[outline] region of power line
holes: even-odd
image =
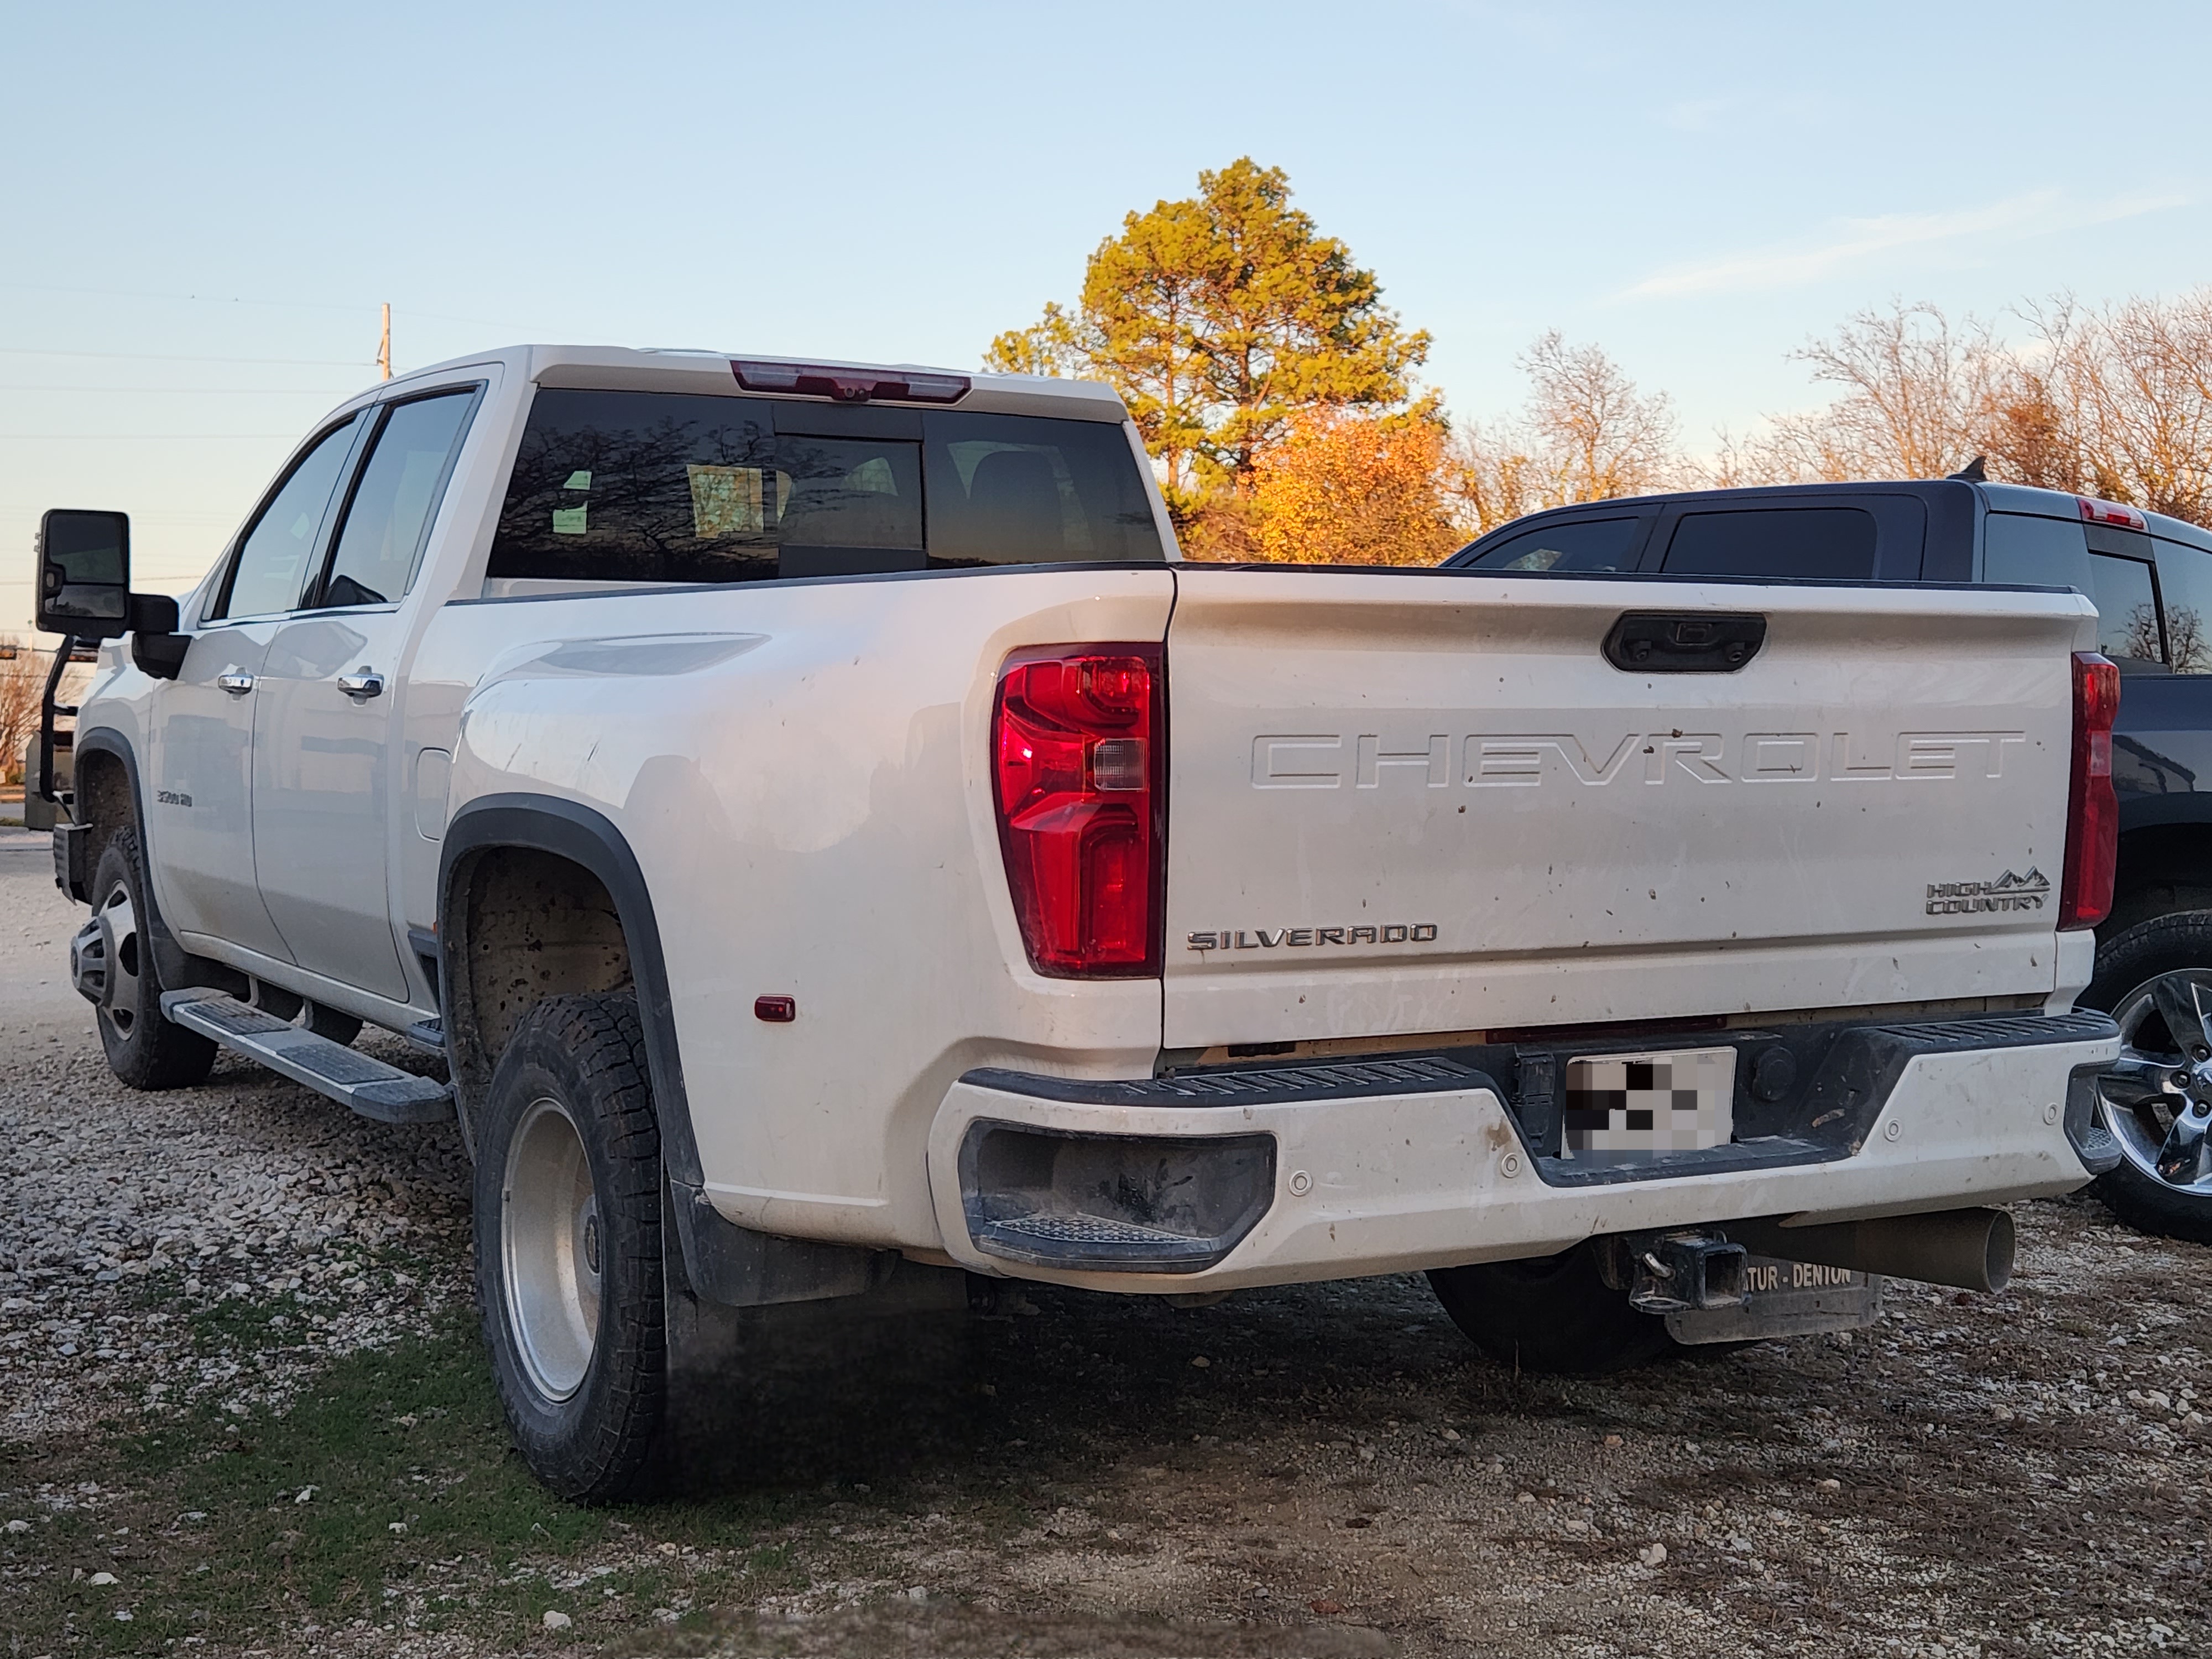
[[[309,302],[146,290],[128,290],[0,282],[0,290],[101,297],[125,297],[281,308],[356,312],[362,308],[356,305],[330,302]]]
[[[150,361],[293,366],[371,368],[374,364],[359,360],[317,360],[197,356],[145,353],[127,353],[0,347],[0,355],[127,361]]]
[[[93,385],[33,385],[0,382],[0,392],[70,392],[143,394],[149,393],[171,393],[197,395],[258,395],[349,396],[360,388],[281,387],[222,387]]]
[[[358,313],[367,308],[368,303],[309,302],[143,290],[121,290],[38,284],[0,283],[0,291],[37,292],[88,296],[143,298],[229,305]],[[409,309],[409,316],[526,332],[531,331],[508,320],[483,319]]]
[[[262,433],[153,433],[134,434],[87,433],[0,433],[0,441],[176,441],[188,440],[213,441],[251,441],[299,437],[298,432]]]

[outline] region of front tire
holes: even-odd
[[[2212,1070],[2198,1074],[2199,1066],[2212,1066],[2212,1033],[2202,1011],[2212,1011],[2212,911],[2193,909],[2155,916],[2100,941],[2094,980],[2081,999],[2084,1006],[2111,1012],[2122,1030],[2122,1062],[2102,1083],[2100,1109],[2105,1127],[2120,1144],[2122,1160],[2092,1188],[2118,1217],[2143,1232],[2212,1243],[2212,1160],[2203,1146],[2212,1103]]]
[[[581,1502],[609,1502],[634,1490],[665,1413],[667,1395],[659,1139],[642,1033],[632,998],[588,994],[546,1000],[524,1013],[497,1064],[477,1135],[474,1238],[477,1295],[497,1390],[515,1443],[538,1479],[560,1496]]]
[[[1638,1312],[1629,1303],[1627,1291],[1608,1287],[1601,1271],[1595,1240],[1550,1257],[1431,1270],[1431,1285],[1453,1322],[1491,1359],[1522,1371],[1593,1376],[1630,1369],[1669,1356],[1678,1347],[1662,1316]]]
[[[117,1079],[135,1090],[160,1091],[195,1085],[207,1078],[219,1049],[210,1039],[169,1022],[161,1012],[161,985],[149,936],[143,871],[135,830],[127,827],[112,834],[94,869],[93,916],[71,943],[72,973],[78,989],[94,1001],[96,1024],[107,1062]]]

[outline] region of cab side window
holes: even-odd
[[[1879,526],[1875,514],[1860,507],[1810,507],[1742,510],[1686,514],[1679,520],[1661,568],[1667,574],[1865,580],[1875,575]]]
[[[2088,551],[2083,526],[2077,520],[1992,512],[1984,521],[1984,580],[1995,585],[2069,587],[2086,593],[2089,591]]]
[[[1455,568],[1534,572],[1584,573],[1617,572],[1626,569],[1636,550],[1642,521],[1632,516],[1553,521],[1494,544],[1464,562],[1455,561]]]
[[[347,507],[327,577],[314,604],[318,609],[398,602],[410,586],[477,396],[472,389],[404,402],[388,410]]]
[[[208,613],[210,620],[283,613],[297,607],[312,573],[311,565],[323,524],[351,447],[360,416],[356,416],[328,432],[299,460],[263,508],[242,538],[222,595]]]

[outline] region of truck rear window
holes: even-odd
[[[722,583],[803,576],[1084,562],[1164,561],[1136,457],[1121,425],[1039,416],[886,409],[859,410],[761,398],[542,388],[533,402],[491,550],[488,577],[631,583]]]

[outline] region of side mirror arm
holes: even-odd
[[[75,708],[58,705],[57,700],[59,682],[79,641],[75,635],[65,636],[58,647],[46,680],[41,701],[39,739],[38,787],[40,799],[49,804],[64,805],[62,794],[53,784],[53,763],[55,721],[59,714],[76,714]]]

